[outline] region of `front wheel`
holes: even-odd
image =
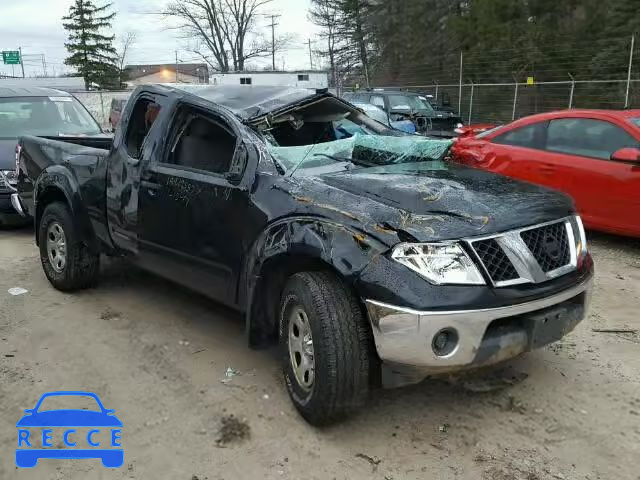
[[[287,282],[280,302],[279,335],[283,353],[283,372],[290,396],[296,408],[309,423],[316,425],[326,424],[339,419],[362,405],[366,399],[369,391],[370,353],[370,333],[357,300],[335,275],[328,272],[304,272],[294,274]]]
[[[99,255],[92,253],[88,248],[78,237],[68,207],[62,203],[56,202],[47,206],[44,211],[38,227],[38,235],[41,261],[45,274],[52,285],[57,289],[64,291],[71,291],[89,287],[95,282],[99,271]]]

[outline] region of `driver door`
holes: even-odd
[[[248,152],[233,119],[209,107],[205,110],[186,104],[178,105],[166,143],[165,151],[154,158],[142,175],[140,195],[140,262],[143,267],[221,302],[233,305],[244,251],[247,247],[246,241],[254,236],[248,232],[265,222],[253,217],[248,187],[242,182],[249,177],[243,174],[247,164]]]

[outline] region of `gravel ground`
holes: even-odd
[[[194,480],[217,479],[489,479],[493,480],[600,479],[640,479],[640,335],[636,333],[599,333],[596,328],[640,329],[640,242],[595,234],[591,245],[598,269],[591,316],[563,341],[510,362],[506,367],[461,378],[433,380],[405,389],[376,392],[359,415],[332,428],[314,429],[302,421],[288,400],[274,353],[247,349],[241,316],[210,301],[116,261],[106,265],[99,287],[73,295],[55,291],[44,278],[30,230],[0,231],[0,443],[2,450],[0,478],[87,479],[129,478]],[[98,460],[41,460],[35,469],[16,469],[13,459],[18,437],[15,424],[26,408],[32,408],[42,393],[54,390],[83,390],[96,392],[107,408],[113,408],[124,425],[122,433],[125,462],[121,469],[105,469]],[[13,287],[24,287],[29,292],[14,297],[6,291]]]

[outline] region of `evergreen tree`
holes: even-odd
[[[65,59],[65,64],[76,68],[83,77],[88,90],[92,84],[97,84],[102,88],[109,88],[116,87],[118,80],[118,69],[116,65],[116,51],[112,44],[115,36],[100,33],[111,28],[111,22],[115,16],[115,12],[108,12],[112,5],[111,3],[100,6],[96,6],[92,0],[75,0],[74,4],[70,7],[68,16],[63,17],[64,27],[69,33],[69,41],[65,45],[70,55]]]

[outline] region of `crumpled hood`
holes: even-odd
[[[15,170],[15,151],[16,145],[18,142],[17,138],[12,140],[0,140],[0,170]]]
[[[540,223],[565,217],[573,212],[573,203],[567,196],[555,191],[480,170],[468,168],[446,162],[421,162],[360,169],[311,177],[300,178],[301,195],[295,198],[328,212],[342,214],[342,219],[355,227],[377,236],[393,234],[404,240],[432,241],[485,235]]]

